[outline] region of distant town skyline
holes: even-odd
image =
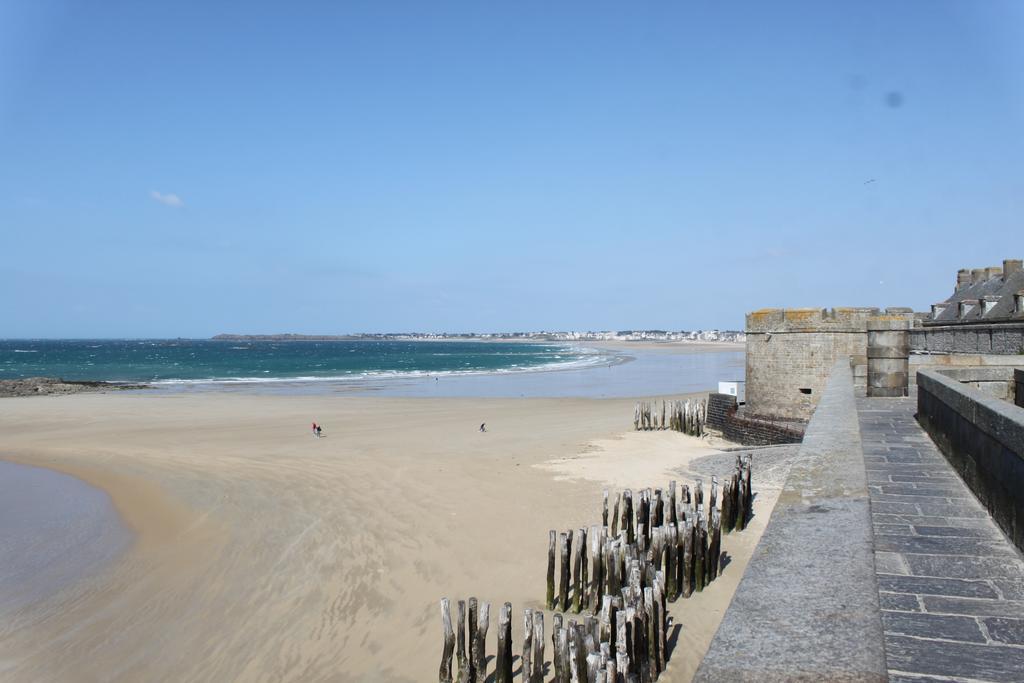
[[[764,307],[909,306],[921,311],[952,294],[955,269],[1017,257],[1024,201],[1024,5],[1018,2],[694,3],[643,6],[617,3],[329,3],[292,7],[271,3],[84,3],[25,0],[0,4],[0,337],[208,337],[219,333],[538,330],[743,329],[745,312]]]

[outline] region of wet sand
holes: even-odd
[[[19,612],[19,620],[0,625],[0,676],[8,681],[143,680],[423,681],[435,677],[442,642],[437,600],[475,596],[492,604],[491,654],[497,609],[507,599],[516,611],[514,637],[520,642],[521,608],[542,606],[548,529],[589,526],[599,519],[602,488],[664,486],[670,478],[686,481],[693,459],[731,461],[732,455],[717,456],[700,440],[674,433],[631,433],[632,399],[387,398],[368,396],[295,396],[196,393],[161,395],[105,394],[4,400],[0,417],[2,457],[67,472],[105,491],[137,541],[101,574]],[[768,490],[757,486],[756,518],[750,530],[722,541],[730,560],[722,577],[698,598],[676,603],[669,611],[681,626],[665,681],[688,681],[706,648],[775,500]],[[308,428],[313,419],[325,425],[325,439],[313,439]]]

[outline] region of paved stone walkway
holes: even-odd
[[[933,681],[1024,681],[1024,561],[916,422],[914,399],[859,399],[857,404],[874,527],[875,562],[885,635],[886,660],[891,682],[903,683]]]

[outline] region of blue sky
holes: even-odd
[[[206,336],[221,332],[684,328],[742,328],[744,312],[766,306],[908,305],[920,310],[950,293],[958,267],[992,265],[1024,253],[1024,2],[982,2],[368,3],[0,2],[0,337]]]

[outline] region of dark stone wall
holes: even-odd
[[[912,351],[922,353],[981,354],[1014,355],[1024,353],[1024,322],[1008,323],[941,325],[919,327],[910,330],[910,346]]]
[[[1024,408],[1024,370],[1016,369],[1014,371],[1014,383],[1015,387],[1014,392],[1014,401],[1017,406]]]
[[[783,423],[746,415],[740,413],[735,396],[711,392],[709,399],[706,426],[722,433],[724,438],[743,445],[771,445],[793,443],[800,443],[803,438],[803,428],[801,424],[790,421]]]
[[[1015,545],[1024,551],[1024,409],[982,393],[938,372],[923,370],[918,373],[918,420],[957,472]]]

